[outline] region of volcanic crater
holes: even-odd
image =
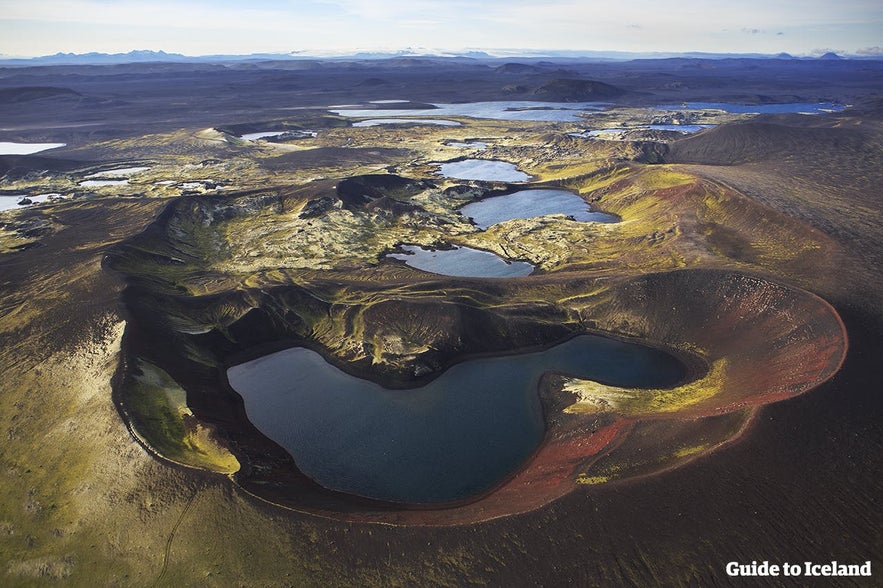
[[[655,473],[683,464],[737,439],[749,426],[759,406],[806,392],[831,377],[842,363],[848,343],[844,327],[833,307],[817,296],[753,272],[707,268],[602,275],[580,268],[513,279],[454,278],[428,275],[381,259],[388,247],[383,237],[402,243],[404,235],[438,238],[439,228],[449,232],[459,221],[421,206],[444,192],[432,181],[380,175],[211,197],[188,196],[172,202],[144,232],[113,248],[104,265],[127,280],[123,298],[128,320],[115,394],[118,407],[141,441],[157,454],[177,463],[225,473],[249,492],[282,506],[342,519],[402,524],[447,525],[480,521],[535,509],[585,484],[601,484]],[[538,390],[546,426],[542,442],[525,463],[487,492],[441,504],[398,504],[326,490],[299,470],[296,459],[256,429],[226,377],[227,367],[295,345],[312,349],[345,372],[406,393],[467,358],[491,354],[504,355],[548,347],[584,332],[658,347],[684,363],[684,379],[673,388],[629,390],[556,372],[543,375]],[[327,236],[329,217],[346,219],[353,215],[376,228],[362,256],[327,267],[273,259],[247,264],[235,257],[255,258],[238,245],[251,237],[235,230],[247,222],[264,240],[319,231]],[[185,392],[188,415],[181,432],[171,434],[155,404],[143,403],[145,371],[164,374]],[[165,451],[175,434],[191,439],[190,450]],[[333,237],[347,241],[349,225],[339,220]]]

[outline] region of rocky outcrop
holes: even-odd
[[[338,197],[349,207],[359,207],[372,200],[384,197],[405,198],[413,196],[433,186],[425,181],[411,179],[391,174],[375,174],[351,177],[340,182],[336,188]]]

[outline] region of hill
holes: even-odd
[[[620,97],[627,92],[621,88],[599,81],[576,79],[553,79],[536,89],[533,93],[534,97],[538,99],[559,102],[574,102],[600,100],[605,100]]]

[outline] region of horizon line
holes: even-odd
[[[810,59],[831,55],[846,59],[883,59],[883,53],[852,53],[845,51],[826,49],[817,49],[809,53],[793,53],[782,51],[773,53],[755,52],[668,51],[638,51],[591,49],[548,49],[474,48],[450,49],[405,47],[401,48],[347,48],[338,50],[318,49],[306,49],[286,51],[258,51],[247,53],[210,53],[190,54],[160,49],[133,49],[127,52],[114,52],[91,51],[83,53],[62,52],[40,55],[14,55],[0,54],[0,61],[20,60],[25,61],[56,58],[73,58],[94,56],[115,57],[150,55],[196,59],[223,58],[275,57],[285,59],[338,58],[356,57],[364,55],[379,55],[393,57],[469,57],[479,54],[488,59],[525,58],[597,58],[616,59],[616,55],[626,59],[638,56],[663,59],[681,56],[708,56],[712,58],[743,57],[771,57],[786,56],[797,59],[806,58]]]

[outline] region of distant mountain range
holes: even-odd
[[[29,58],[17,58],[0,56],[0,65],[90,65],[159,62],[198,63],[241,61],[294,60],[366,60],[400,58],[451,58],[483,60],[522,58],[531,59],[584,60],[613,61],[621,60],[674,58],[719,59],[743,58],[758,59],[819,59],[828,60],[851,59],[883,59],[883,55],[859,55],[841,56],[832,52],[816,57],[795,57],[785,52],[773,55],[750,53],[743,54],[690,52],[683,53],[603,51],[553,51],[519,50],[481,51],[476,50],[457,52],[409,48],[396,51],[353,52],[309,51],[294,51],[286,53],[258,53],[243,55],[216,55],[190,56],[162,51],[140,50],[112,54],[92,52],[83,54],[65,53]]]

